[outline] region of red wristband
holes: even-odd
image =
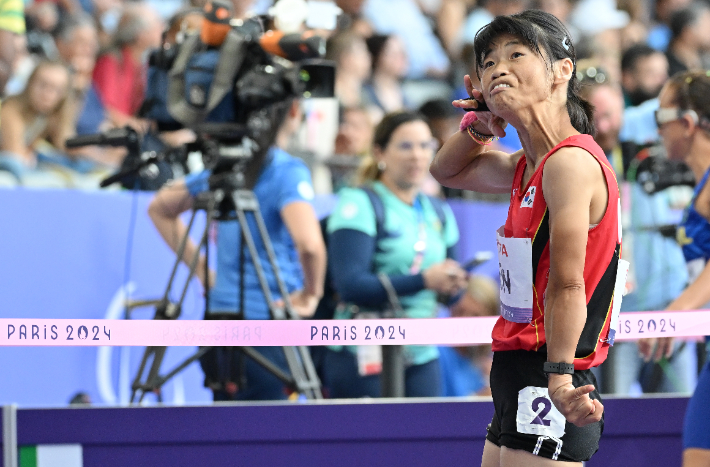
[[[470,112],[466,112],[463,117],[460,124],[460,131],[465,132],[467,131],[467,127],[472,124],[478,120],[478,118],[475,112],[471,111]]]

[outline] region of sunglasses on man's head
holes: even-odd
[[[654,113],[655,120],[656,124],[659,128],[663,125],[671,122],[679,120],[686,115],[690,115],[697,126],[699,119],[697,114],[694,110],[690,109],[686,110],[682,110],[678,108],[658,108]]]

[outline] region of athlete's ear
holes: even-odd
[[[574,69],[574,64],[570,58],[563,58],[555,62],[553,66],[554,80],[554,84],[563,84],[568,82],[571,80]]]
[[[684,130],[683,131],[684,136],[688,138],[692,136],[695,130],[700,127],[696,123],[696,119],[691,114],[685,114],[680,117],[680,120],[683,125]]]

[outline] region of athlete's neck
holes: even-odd
[[[562,118],[553,119],[553,124],[543,121],[538,118],[530,119],[529,125],[523,126],[523,130],[518,130],[519,137],[529,166],[535,171],[545,156],[549,152],[562,141],[571,136],[580,134],[571,124],[567,115]]]
[[[507,121],[516,128],[529,166],[536,168],[548,152],[565,139],[580,133],[572,126],[566,106],[566,94],[561,96],[554,92],[548,100],[517,111],[512,115],[506,116]]]
[[[698,129],[699,134],[697,134],[693,140],[689,153],[685,158],[685,162],[690,168],[692,170],[697,183],[698,184],[710,167],[710,136],[707,136],[702,130]]]

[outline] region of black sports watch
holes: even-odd
[[[552,373],[557,374],[574,374],[574,365],[570,363],[559,362],[557,363],[549,362],[545,362],[543,366],[543,371],[548,374]]]

